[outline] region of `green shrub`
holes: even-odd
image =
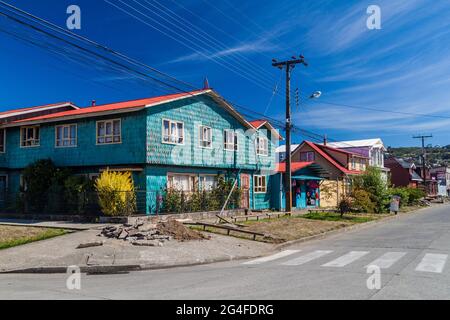
[[[367,191],[360,189],[356,190],[352,193],[353,204],[352,202],[352,208],[358,212],[371,213],[375,212],[375,205],[372,201],[370,195]]]
[[[388,192],[391,197],[394,196],[399,196],[400,198],[400,207],[404,206],[409,204],[409,192],[408,188],[402,187],[398,187],[396,188],[390,188]]]
[[[371,202],[374,204],[374,209],[375,213],[382,213],[386,211],[389,204],[389,195],[387,191],[387,186],[381,175],[381,169],[373,167],[368,167],[366,171],[363,175],[356,176],[352,179],[353,189],[353,193],[357,190],[364,190],[369,194]]]
[[[409,195],[408,204],[411,205],[416,205],[419,201],[421,199],[425,197],[426,195],[425,191],[421,189],[413,188],[409,188]]]
[[[163,206],[162,211],[166,213],[183,213],[190,212],[213,211],[221,210],[231,191],[234,184],[234,180],[227,180],[221,176],[218,179],[217,186],[211,190],[200,190],[187,194],[185,192],[171,188],[165,190],[163,196]],[[228,203],[225,209],[231,209],[238,208],[240,205],[241,196],[242,192],[240,188],[235,187],[231,195]]]

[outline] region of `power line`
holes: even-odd
[[[124,69],[124,71],[134,76],[138,76],[142,79],[147,80],[154,80],[154,78],[126,66],[94,52],[90,50],[74,44],[67,40],[49,33],[38,27],[34,26],[15,18],[10,15],[0,11],[0,13],[4,16],[19,24],[38,32],[48,37],[50,37],[74,47],[76,49],[89,54],[93,54],[96,59],[102,59],[114,64],[114,68],[118,67]],[[82,38],[82,40],[87,42],[110,53],[112,53],[119,58],[135,62],[132,64],[148,67],[148,66],[130,58],[122,54],[120,54],[111,49],[105,47],[86,38],[79,37],[73,33],[73,38]],[[273,123],[277,126],[282,127],[282,122],[274,118],[267,117],[252,110],[229,101],[222,98],[223,101],[237,108],[245,109],[251,113],[256,115]],[[52,28],[50,23],[45,20],[34,16],[24,11],[17,8],[17,10],[27,17],[32,20],[39,19],[41,25],[43,24],[54,31],[58,31],[59,27],[56,26]],[[293,130],[303,135],[308,136],[314,139],[319,139],[320,135],[317,134],[304,129],[293,127]],[[190,93],[174,85],[168,84],[164,81],[158,80],[159,84],[168,88],[187,93]],[[153,68],[149,67],[149,68],[154,71],[168,78],[174,79],[175,81],[179,82],[177,79],[167,75]],[[52,51],[52,49],[44,46],[43,48]],[[183,83],[192,87],[192,85],[183,82]],[[0,0],[0,4],[4,4],[4,2]],[[10,6],[10,9],[16,9]]]

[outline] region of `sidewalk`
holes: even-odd
[[[100,230],[85,230],[54,238],[0,251],[0,273],[9,272],[42,273],[65,273],[68,266],[76,265],[86,272],[110,272],[164,268],[190,265],[257,257],[267,254],[274,249],[273,245],[258,242],[212,234],[210,240],[179,242],[175,240],[165,242],[163,247],[137,247],[123,241],[98,237]],[[80,249],[75,249],[80,243],[104,241],[103,246]]]
[[[50,221],[28,220],[16,219],[0,218],[0,225],[18,226],[31,227],[36,227],[57,228],[71,230],[80,230],[78,231],[93,229],[99,229],[104,228],[105,224],[85,223],[62,221]]]

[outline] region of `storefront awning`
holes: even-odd
[[[314,176],[302,175],[296,175],[298,176],[293,176],[292,179],[301,180],[315,180],[319,181],[324,179],[319,177]]]

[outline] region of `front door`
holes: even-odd
[[[242,192],[241,201],[241,207],[244,208],[249,208],[250,206],[250,175],[246,174],[241,174],[240,179]]]

